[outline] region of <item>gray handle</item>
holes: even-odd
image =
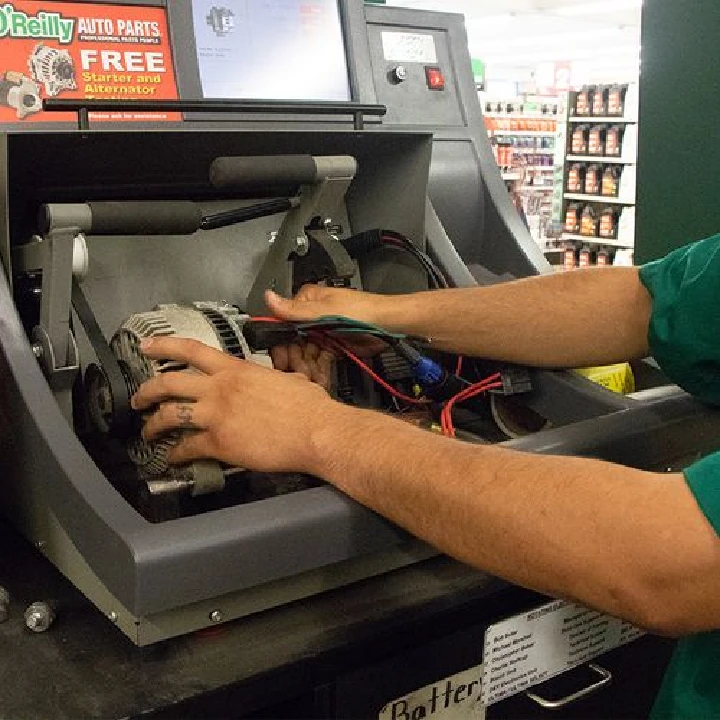
[[[600,689],[611,681],[612,675],[609,671],[595,664],[589,664],[588,667],[599,675],[600,679],[584,688],[557,700],[549,700],[531,692],[525,692],[526,696],[545,709],[558,709],[566,706]]]

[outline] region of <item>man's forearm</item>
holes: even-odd
[[[308,469],[364,504],[455,558],[524,586],[556,596],[570,598],[649,627],[681,632],[690,629],[673,625],[678,605],[696,608],[697,613],[685,613],[700,625],[720,618],[720,600],[708,607],[705,563],[717,556],[716,536],[695,503],[681,476],[657,475],[594,460],[532,455],[491,446],[471,445],[431,434],[374,412],[340,407],[334,413],[333,421],[315,435]],[[673,538],[683,536],[683,546],[678,548]]]
[[[536,277],[494,286],[426,292],[385,299],[378,303],[375,321],[384,327],[431,339],[433,345],[441,349],[469,355],[548,367],[584,367],[643,357],[647,354],[647,335],[651,301],[634,268],[602,268]]]

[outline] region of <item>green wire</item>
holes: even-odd
[[[314,321],[307,323],[299,323],[297,328],[302,330],[321,329],[326,329],[329,331],[341,333],[359,333],[370,334],[375,336],[396,339],[404,339],[407,335],[399,333],[391,333],[378,326],[360,321],[340,315],[333,315],[329,316],[323,316]],[[325,326],[333,326],[337,325],[339,327],[326,327]]]

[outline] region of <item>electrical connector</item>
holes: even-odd
[[[433,400],[441,402],[449,399],[466,388],[468,384],[456,375],[448,372],[437,362],[419,352],[411,345],[403,341],[392,343],[398,353],[408,361],[417,382],[426,396]]]
[[[505,366],[500,371],[500,380],[503,386],[490,391],[493,393],[507,396],[521,394],[530,392],[533,388],[531,379],[527,369],[519,366]]]
[[[296,325],[291,323],[279,322],[272,322],[261,320],[248,320],[243,326],[242,330],[244,336],[250,347],[253,351],[269,350],[279,345],[289,345],[299,341],[301,336]]]

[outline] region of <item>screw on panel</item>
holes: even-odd
[[[31,604],[26,610],[24,614],[25,622],[27,628],[37,633],[44,632],[51,626],[55,618],[55,613],[48,603],[40,601]]]
[[[209,618],[212,621],[217,623],[222,622],[223,618],[223,613],[219,610],[215,610],[210,613]]]
[[[113,611],[110,611],[107,616],[110,621],[114,623],[118,621],[118,616],[117,612]]]
[[[308,253],[309,247],[309,243],[308,238],[304,235],[296,237],[296,246],[295,250],[296,254],[302,256]]]

